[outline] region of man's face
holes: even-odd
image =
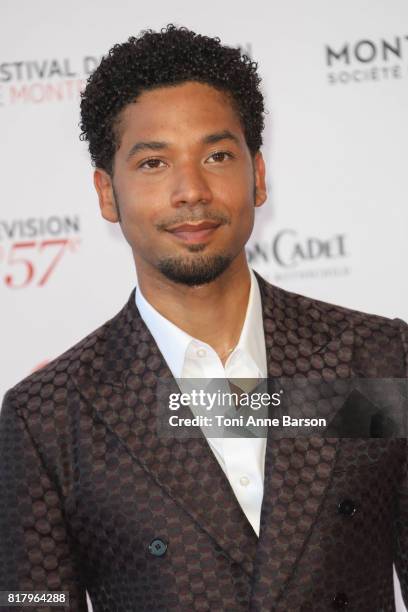
[[[95,170],[95,181],[103,216],[113,222],[120,220],[123,233],[133,252],[138,273],[140,269],[149,273],[161,274],[173,281],[191,286],[210,282],[220,275],[242,251],[252,231],[254,220],[254,207],[262,204],[266,198],[263,161],[260,152],[253,159],[247,146],[239,118],[227,95],[205,84],[188,82],[174,87],[164,87],[142,93],[135,103],[128,105],[121,114],[118,130],[120,146],[115,155],[112,179],[101,170]]]

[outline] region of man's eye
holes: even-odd
[[[208,159],[208,160],[212,160],[211,159],[215,162],[222,162],[226,160],[226,159],[230,159],[234,157],[230,152],[223,151],[219,151],[212,154]]]
[[[146,160],[140,164],[139,168],[148,168],[153,169],[161,167],[160,164],[165,163],[160,160],[161,159],[155,158],[151,158],[147,160]]]

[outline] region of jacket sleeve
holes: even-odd
[[[408,608],[408,439],[406,438],[405,462],[403,476],[398,492],[396,521],[395,522],[395,544],[394,563],[400,583],[402,596],[406,607]],[[408,325],[402,321],[399,321],[404,355],[405,381],[405,391],[404,396],[406,400],[407,411],[408,408]]]
[[[81,612],[87,612],[86,591],[81,579],[73,545],[64,518],[64,509],[58,488],[48,473],[40,452],[31,436],[23,417],[19,414],[12,390],[6,394],[0,414],[0,591],[68,591],[70,599],[69,609]],[[35,609],[53,611],[60,608],[42,606]]]

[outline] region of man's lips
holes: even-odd
[[[197,224],[185,223],[166,230],[185,242],[192,243],[198,243],[211,236],[220,225],[220,223],[209,221],[204,221]]]

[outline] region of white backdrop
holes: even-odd
[[[130,250],[117,229],[101,219],[92,183],[92,170],[84,144],[79,141],[79,91],[85,79],[111,45],[150,27],[156,29],[172,22],[209,35],[219,35],[224,43],[240,46],[259,63],[268,110],[264,153],[267,163],[269,194],[268,204],[257,211],[256,229],[247,248],[251,265],[272,282],[296,292],[365,311],[408,319],[408,240],[408,178],[406,145],[408,138],[408,3],[404,0],[350,0],[340,3],[329,0],[251,0],[226,0],[222,3],[193,3],[186,0],[159,0],[148,5],[130,0],[93,0],[58,3],[48,0],[2,0],[0,28],[0,157],[1,179],[0,236],[1,363],[0,394],[43,363],[52,359],[120,310],[136,281]]]

